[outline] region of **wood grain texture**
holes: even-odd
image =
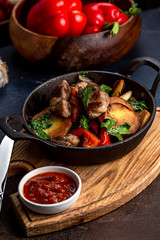
[[[160,171],[160,148],[159,144],[160,140],[160,128],[158,127],[160,118],[160,108],[158,108],[155,119],[149,131],[144,139],[137,148],[122,158],[114,161],[99,165],[87,166],[80,166],[63,164],[63,165],[70,168],[77,172],[80,176],[82,181],[82,190],[78,201],[69,209],[59,214],[51,215],[47,215],[37,214],[25,208],[21,203],[19,199],[18,193],[11,195],[10,198],[16,214],[26,235],[29,236],[37,235],[52,232],[66,228],[92,220],[109,212],[121,206],[133,198],[148,186],[158,175]],[[62,165],[61,163],[56,162],[56,159],[48,157],[35,143],[24,141],[20,141],[15,144],[13,152],[9,171],[9,175],[16,174],[14,173],[22,174],[35,168],[47,165]]]

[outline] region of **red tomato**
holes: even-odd
[[[90,34],[97,33],[102,31],[100,27],[96,26],[87,26],[84,31],[83,34],[85,35]]]
[[[45,22],[39,27],[38,32],[46,35],[59,36],[66,36],[64,35],[68,34],[69,28],[69,21],[68,14],[66,13],[62,13],[60,14],[54,15],[50,20]]]
[[[86,22],[86,17],[84,13],[80,11],[75,10],[71,12],[69,12],[69,18],[70,26],[69,31],[67,35],[68,36],[78,36],[82,33],[84,28],[85,28]]]
[[[46,35],[56,36],[60,37],[69,36],[77,36],[81,34],[86,24],[86,18],[85,13],[81,12],[82,6],[82,2],[79,0],[41,0],[33,6],[30,10],[27,17],[27,28],[31,30],[32,31]]]
[[[72,10],[70,11],[77,10],[81,11],[82,9],[82,4],[81,0],[69,0],[69,6],[70,4],[69,9],[69,11]]]

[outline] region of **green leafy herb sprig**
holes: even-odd
[[[109,96],[109,94],[112,89],[112,88],[105,84],[101,84],[99,87],[101,91],[105,91]]]
[[[29,126],[31,130],[35,130],[36,135],[37,135],[42,138],[46,140],[49,140],[50,138],[50,136],[46,134],[43,130],[44,130],[50,127],[51,125],[51,118],[50,120],[51,113],[44,113],[42,116],[32,121],[30,121]]]
[[[134,110],[136,111],[140,111],[145,109],[149,109],[148,108],[145,101],[134,101],[132,97],[131,97],[129,101],[129,102]]]
[[[88,101],[91,94],[94,86],[92,85],[90,86],[88,86],[83,89],[81,93],[81,99],[84,105],[84,106],[88,106]]]
[[[116,122],[112,119],[107,119],[106,121],[101,123],[101,128],[104,127],[105,127],[109,135],[111,135],[118,138],[119,141],[123,141],[123,139],[122,135],[125,134],[129,134],[132,132],[128,129],[130,128],[130,124],[126,123],[117,127],[114,126],[116,126]]]
[[[90,121],[88,117],[83,114],[82,114],[80,118],[80,124],[83,128],[88,129],[89,129],[89,121]]]

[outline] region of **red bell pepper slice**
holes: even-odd
[[[106,130],[105,126],[104,128],[101,128],[100,135],[100,142],[99,146],[103,146],[111,144],[110,137]]]
[[[73,98],[77,98],[78,90],[76,87],[71,86],[70,88],[71,90],[71,94]]]
[[[83,136],[84,132],[84,128],[80,127],[76,129],[72,132],[72,134],[80,137]]]
[[[93,120],[92,120],[89,122],[89,126],[92,128],[90,129],[94,129],[92,130],[97,134],[98,134],[98,130],[99,128],[97,122]]]
[[[72,122],[76,122],[78,118],[79,117],[82,110],[81,103],[79,101],[78,96],[77,98],[78,90],[76,87],[70,87],[71,89],[71,96],[70,100],[71,108],[71,118]]]
[[[84,129],[84,134],[83,143],[83,147],[87,148],[90,147],[97,147],[99,145],[100,141],[100,139],[95,135],[88,130],[86,129]]]

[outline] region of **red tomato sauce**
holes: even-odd
[[[73,178],[68,175],[64,173],[58,172],[47,172],[39,174],[38,174],[29,179],[24,185],[23,192],[24,196],[29,200],[36,203],[45,204],[52,204],[56,203],[61,202],[69,198],[76,192],[77,188],[76,184]]]

